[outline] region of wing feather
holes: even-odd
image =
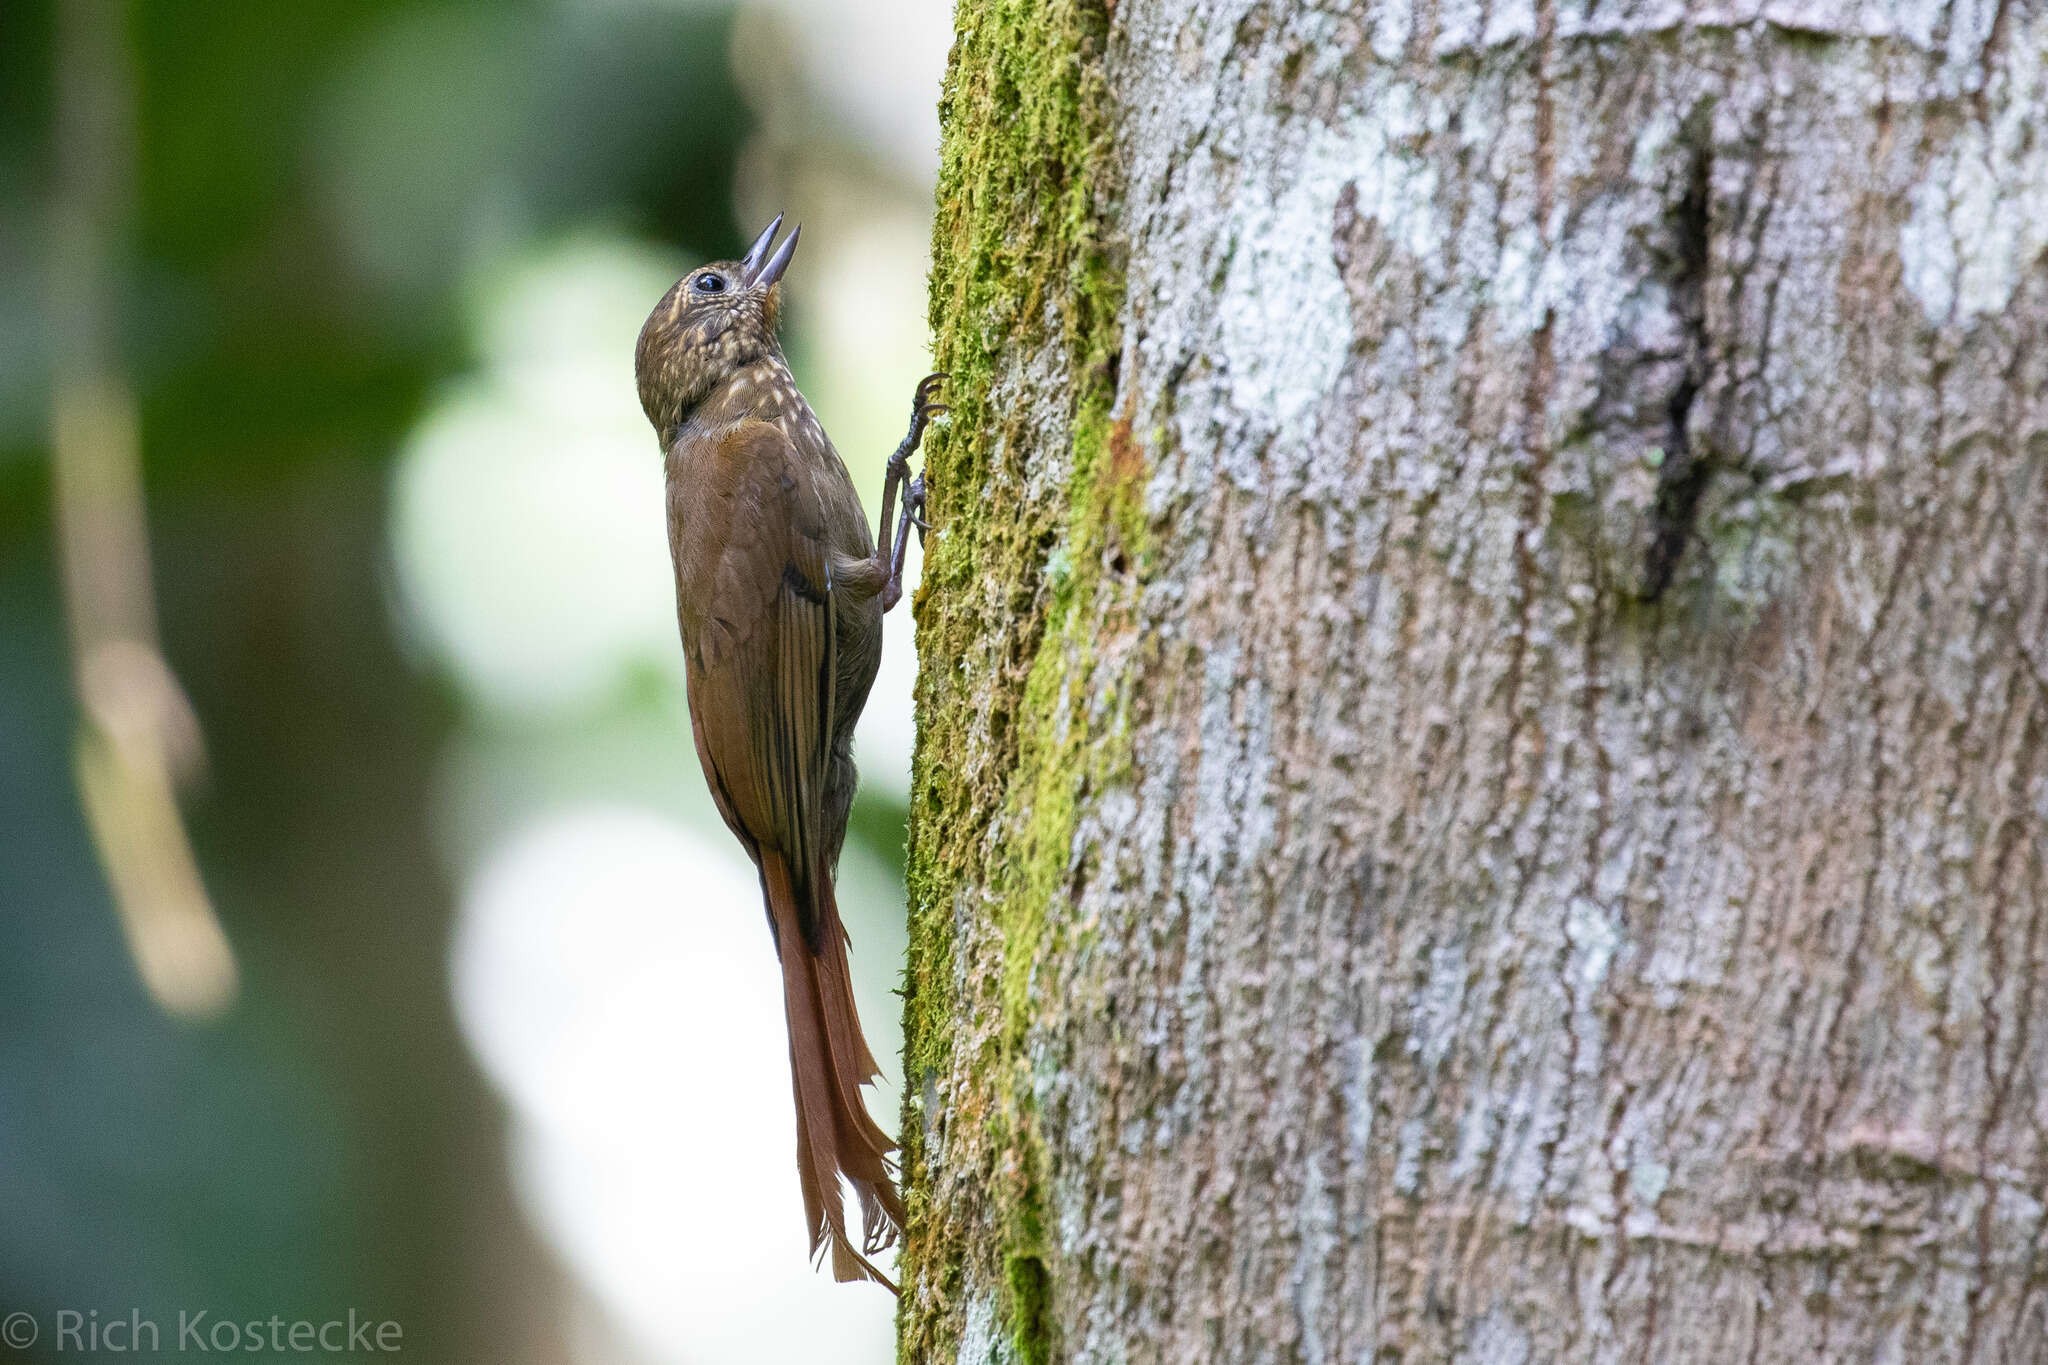
[[[671,537],[692,539],[694,554],[677,560],[698,565],[698,581],[677,583],[699,750],[728,823],[745,843],[782,852],[802,908],[813,905],[812,882],[831,875],[821,856],[825,846],[821,807],[838,719],[839,611],[826,536],[825,513],[797,453],[777,426],[752,421],[735,427],[695,464],[702,476],[682,507],[671,499]],[[806,939],[818,939],[818,924],[803,924]]]

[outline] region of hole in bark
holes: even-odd
[[[1681,383],[1668,404],[1669,424],[1668,448],[1660,470],[1652,516],[1652,537],[1645,556],[1643,597],[1653,603],[1667,589],[1692,534],[1701,497],[1712,471],[1710,462],[1691,450],[1686,426],[1698,385],[1690,374]]]
[[[1702,494],[1716,469],[1709,450],[1693,437],[1689,426],[1693,405],[1705,381],[1709,344],[1704,321],[1703,290],[1710,267],[1712,152],[1702,147],[1693,158],[1687,189],[1672,215],[1672,236],[1675,248],[1671,281],[1672,305],[1682,320],[1686,334],[1684,371],[1666,403],[1666,440],[1651,516],[1651,537],[1645,552],[1642,597],[1654,603],[1669,586],[1693,533]]]

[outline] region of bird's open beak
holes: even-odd
[[[791,260],[801,229],[798,225],[772,254],[769,254],[785,216],[778,214],[753,242],[741,263],[742,284],[746,287],[772,287],[781,277]]]

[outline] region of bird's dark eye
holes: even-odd
[[[708,273],[698,277],[695,282],[694,287],[699,293],[714,294],[722,292],[727,288],[727,283],[724,277],[716,273]]]

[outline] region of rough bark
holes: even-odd
[[[957,407],[931,458],[934,527],[922,588],[905,1130],[911,1204],[901,1348],[908,1361],[2036,1361],[2048,1359],[2048,1022],[2048,350],[2048,12],[2027,3],[1329,3],[1306,0],[962,0],[947,93],[932,315]]]

